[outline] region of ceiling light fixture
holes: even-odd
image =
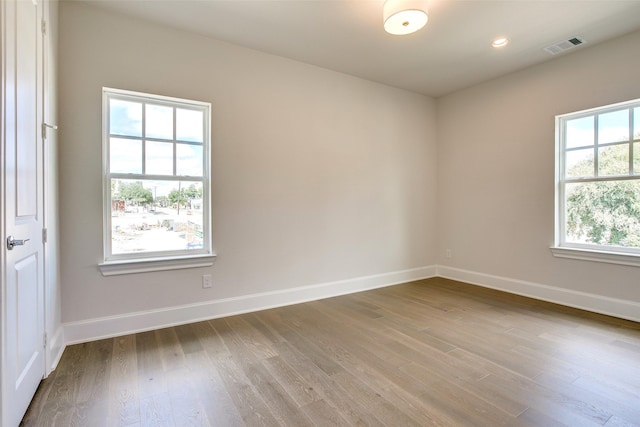
[[[505,37],[499,37],[501,38],[497,38],[492,42],[492,46],[495,48],[500,48],[505,46],[509,43],[509,39]]]
[[[383,19],[385,32],[395,35],[406,35],[417,31],[424,27],[428,21],[427,8],[427,0],[388,0],[384,3],[383,10]]]

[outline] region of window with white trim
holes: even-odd
[[[634,265],[640,265],[640,99],[627,102],[564,115],[556,117],[557,146],[556,227],[556,245],[554,255]]]
[[[103,169],[104,191],[104,261],[102,265],[109,269],[109,264],[130,264],[134,262],[172,260],[211,255],[210,196],[210,104],[206,103],[107,88],[103,88]],[[170,263],[171,268],[181,268],[175,263]]]

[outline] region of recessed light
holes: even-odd
[[[492,42],[492,46],[495,48],[500,48],[505,46],[509,43],[509,39],[505,37],[499,37],[501,38],[497,38]]]

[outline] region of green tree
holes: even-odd
[[[179,198],[183,204],[184,200],[183,193],[177,189],[172,189],[168,195],[168,198],[172,205],[178,203]]]
[[[618,180],[571,184],[567,185],[566,207],[567,211],[566,220],[567,236],[577,240],[584,240],[595,244],[634,247],[640,247],[640,181],[632,180]],[[613,174],[623,173],[622,165],[626,165],[626,173],[628,173],[628,146],[620,145],[617,149],[603,150],[599,153],[598,163],[598,171]],[[576,164],[569,172],[569,176],[584,176],[593,175],[593,158],[588,158]]]
[[[167,196],[158,196],[155,201],[158,206],[165,207],[169,205],[169,200]]]
[[[172,189],[168,196],[169,200],[172,204],[177,204],[179,199],[181,205],[186,205],[187,201],[193,199],[202,198],[202,188],[198,187],[194,184],[192,184],[187,187],[178,189]]]
[[[196,187],[195,184],[191,184],[190,186],[185,189],[182,190],[184,190],[184,194],[187,199],[193,199],[202,198],[202,187]]]
[[[134,182],[127,182],[121,181],[119,184],[118,193],[119,197],[124,200],[130,203],[135,204],[149,204],[153,202],[153,196],[152,191],[143,187],[142,183],[138,181]]]

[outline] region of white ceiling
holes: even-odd
[[[435,97],[557,57],[543,51],[544,47],[577,36],[583,37],[586,43],[567,52],[574,52],[597,43],[640,29],[640,0],[429,0],[429,21],[424,29],[411,35],[395,37],[384,32],[382,24],[382,0],[88,0],[97,6],[232,43]],[[490,47],[491,41],[498,36],[508,36],[511,44],[499,50]],[[640,47],[629,55],[640,55]]]

